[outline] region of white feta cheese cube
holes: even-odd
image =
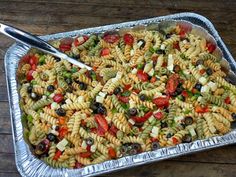
[[[102,92],[99,92],[99,95],[104,98],[105,98],[106,94],[107,93]]]
[[[153,76],[154,74],[154,69],[152,68],[148,73],[149,76]]]
[[[175,122],[177,123],[181,123],[184,118],[183,116],[176,116],[174,119]]]
[[[187,40],[183,40],[183,44],[187,44]]]
[[[55,135],[58,136],[59,134],[60,133],[55,130],[53,128],[50,132]]]
[[[209,93],[210,89],[211,88],[207,85],[205,85],[201,87],[201,93]]]
[[[202,85],[206,85],[207,81],[208,80],[204,77],[200,77],[199,81]]]
[[[51,104],[51,109],[56,109],[60,108],[60,105],[58,103],[54,102]]]
[[[85,140],[84,139],[81,145],[82,148],[85,149],[87,148],[87,145]]]
[[[60,151],[64,151],[66,146],[68,143],[68,142],[65,138],[59,142],[56,146]]]
[[[105,98],[98,95],[97,97],[96,95],[96,102],[103,103],[104,99]]]
[[[151,132],[153,133],[151,134],[158,135],[159,133],[159,128],[156,126],[153,127]]]
[[[42,100],[46,100],[47,98],[46,94],[45,96],[44,94],[42,97]]]
[[[144,68],[144,72],[148,73],[153,67],[153,61],[152,61],[148,63],[147,63]]]
[[[139,47],[143,45],[143,41],[141,39],[137,44],[138,48]]]
[[[192,128],[190,129],[189,130],[189,131],[192,137],[196,137],[196,133],[194,129]]]
[[[96,150],[97,149],[95,144],[93,144],[90,148],[91,153],[92,152],[95,152]]]
[[[165,50],[165,46],[166,47],[163,43],[160,47],[161,50]]]
[[[133,125],[135,124],[135,121],[132,119],[130,119],[127,121]]]
[[[154,116],[151,116],[148,120],[150,123],[155,119]]]
[[[134,54],[134,52],[133,48],[130,52],[130,55],[133,56]]]
[[[80,103],[84,102],[84,96],[80,96],[77,98],[77,102]]]
[[[131,72],[132,74],[136,74],[137,73],[137,69],[135,67]]]
[[[174,59],[172,54],[169,54],[168,57],[167,69],[170,71],[173,71],[174,63]]]
[[[217,89],[217,84],[211,81],[208,83],[208,84],[211,90],[214,91]]]

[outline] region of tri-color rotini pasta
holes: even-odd
[[[22,118],[25,139],[32,145],[35,155],[46,163],[55,168],[79,168],[88,165],[156,149],[167,146],[172,146],[182,143],[189,143],[195,140],[207,138],[226,134],[230,131],[232,122],[236,120],[236,87],[225,78],[227,74],[222,68],[219,56],[214,53],[216,46],[205,38],[194,33],[190,24],[178,23],[170,28],[159,30],[153,30],[143,29],[92,35],[88,36],[78,36],[74,38],[66,38],[52,42],[55,47],[69,55],[93,67],[91,71],[79,68],[59,58],[36,51],[31,51],[23,58],[18,70],[18,74],[21,86],[19,92],[21,97],[20,104],[23,114]]]

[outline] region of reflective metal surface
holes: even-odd
[[[50,176],[54,177],[71,176],[75,177],[84,176],[92,176],[139,165],[170,158],[186,154],[217,147],[229,144],[236,143],[236,130],[235,128],[229,133],[223,136],[214,137],[207,139],[194,141],[194,142],[186,144],[182,144],[172,147],[162,148],[155,151],[141,153],[137,155],[124,157],[116,160],[107,161],[103,163],[92,165],[79,169],[55,169],[47,165],[35,157],[31,152],[28,145],[26,143],[23,138],[23,128],[21,122],[21,112],[19,106],[19,95],[17,91],[17,83],[16,72],[21,55],[22,57],[30,48],[19,44],[15,44],[10,47],[6,53],[5,58],[6,77],[7,81],[10,108],[11,116],[13,137],[15,149],[16,165],[21,175],[27,177]],[[50,35],[40,37],[44,40],[49,40],[58,39],[64,37],[71,37],[82,34],[101,33],[108,31],[116,30],[138,26],[145,26],[151,24],[156,24],[165,20],[184,20],[193,24],[195,24],[194,29],[198,33],[206,36],[210,40],[216,42],[219,47],[216,51],[216,55],[223,55],[229,64],[230,72],[231,74],[236,72],[236,63],[212,24],[209,20],[202,16],[192,13],[181,13],[172,15],[124,23],[92,28],[69,32]],[[233,78],[235,79],[235,75],[233,74]]]
[[[81,68],[86,68],[89,70],[93,69],[92,68],[74,59],[59,51],[55,48],[43,40],[31,34],[13,27],[3,24],[0,23],[0,32],[14,39],[19,42],[20,42],[26,45],[34,47],[40,50],[53,55],[60,58],[64,59],[75,65],[76,65]]]

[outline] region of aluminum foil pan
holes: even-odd
[[[30,148],[23,138],[23,128],[21,122],[21,113],[19,105],[19,95],[17,89],[17,81],[16,74],[19,61],[22,56],[27,53],[29,47],[18,44],[13,44],[7,51],[5,57],[5,64],[6,76],[10,109],[14,148],[15,150],[15,157],[17,168],[21,175],[27,177],[50,176],[54,177],[71,176],[93,176],[139,165],[170,158],[186,154],[230,144],[236,143],[236,127],[229,133],[223,136],[214,137],[203,140],[199,140],[186,144],[182,144],[172,147],[162,148],[155,151],[146,152],[136,155],[124,157],[116,160],[112,160],[78,169],[55,169],[45,164],[45,163],[38,159],[31,153]],[[79,30],[74,31],[43,36],[40,37],[45,40],[53,40],[65,37],[71,37],[82,34],[101,33],[108,31],[119,30],[120,32],[125,31],[125,28],[133,28],[133,30],[149,26],[146,28],[156,28],[159,22],[158,28],[166,27],[172,23],[183,21],[194,24],[194,28],[195,32],[206,37],[218,45],[215,55],[223,56],[222,64],[227,71],[231,70],[229,74],[232,81],[236,81],[234,73],[236,73],[236,63],[219,35],[211,22],[206,18],[200,15],[193,13],[180,13],[177,14],[129,22]],[[170,23],[165,21],[172,21]]]

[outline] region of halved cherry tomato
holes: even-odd
[[[205,70],[205,69],[202,69],[199,71],[202,76],[206,71]]]
[[[87,145],[86,150],[89,152],[91,152],[91,145]]]
[[[125,44],[130,45],[132,45],[134,41],[134,39],[132,35],[127,33],[127,35],[126,33],[123,37],[123,41],[124,39]]]
[[[58,121],[60,125],[64,125],[65,123],[65,117],[60,117],[59,116]]]
[[[172,136],[172,140],[175,145],[177,145],[179,142],[177,138],[173,137]]]
[[[109,48],[103,48],[101,51],[100,55],[103,56],[105,56],[110,54],[110,52]]]
[[[138,70],[137,73],[137,77],[143,82],[148,81],[148,74],[146,73],[142,70]]]
[[[188,97],[188,94],[186,90],[183,90],[181,94],[182,96],[187,97]]]
[[[154,75],[150,80],[151,84],[152,83],[156,82],[157,79]]]
[[[112,159],[116,158],[116,153],[115,149],[114,149],[111,147],[109,147],[108,150],[109,157]]]
[[[173,94],[177,88],[177,87],[179,83],[178,78],[179,80],[179,75],[175,73],[176,74],[172,74],[169,78],[167,82],[166,89],[168,94]]]
[[[55,94],[53,98],[53,101],[58,103],[62,101],[64,98],[65,97],[61,94]]]
[[[103,38],[104,40],[105,41],[109,43],[113,43],[112,44],[118,41],[120,37],[118,34],[112,34],[106,33],[108,34],[105,34]]]
[[[153,99],[153,103],[158,107],[168,107],[169,105],[169,97],[158,97]]]
[[[69,38],[65,38],[60,41],[59,49],[63,52],[70,51],[71,49],[72,44],[74,40],[73,38],[67,37]]]
[[[64,137],[68,132],[68,128],[64,126],[62,127],[60,127],[59,132],[59,137],[60,139],[64,138]]]
[[[102,127],[105,132],[108,131],[108,124],[104,116],[100,114],[95,114],[95,119],[100,126]]]
[[[27,55],[24,55],[21,60],[23,63],[29,63],[29,61],[31,57],[28,53]]]
[[[76,162],[75,165],[74,169],[75,167],[75,169],[82,168],[84,165],[78,162]]]
[[[83,152],[79,154],[80,156],[80,157],[84,158],[88,158],[93,154],[90,152]]]
[[[163,116],[164,116],[162,112],[157,112],[153,114],[155,118],[159,120],[163,118]]]
[[[195,107],[195,112],[200,113],[205,113],[209,111],[208,107],[207,106],[203,107],[202,107],[199,105]]]
[[[216,50],[216,45],[210,42],[207,42],[206,47],[209,52],[210,53],[214,52],[215,48]]]
[[[129,97],[121,96],[122,95],[117,95],[118,100],[124,103],[128,103],[129,101]]]
[[[91,128],[90,130],[91,132],[96,134],[97,132],[97,128]]]
[[[60,150],[57,150],[53,158],[53,160],[58,160],[62,153]]]
[[[38,56],[37,58],[35,55],[31,57],[30,56],[29,63],[32,67],[32,65],[37,65],[38,63]]]
[[[153,113],[154,112],[151,111],[147,112],[144,116],[140,117],[135,117],[131,118],[137,123],[141,123],[144,122],[150,118],[153,114]]]
[[[33,74],[34,70],[29,70],[26,75],[27,82],[28,81],[34,80],[33,79],[32,72]]]
[[[227,104],[231,104],[231,102],[230,97],[228,97],[223,101]]]

